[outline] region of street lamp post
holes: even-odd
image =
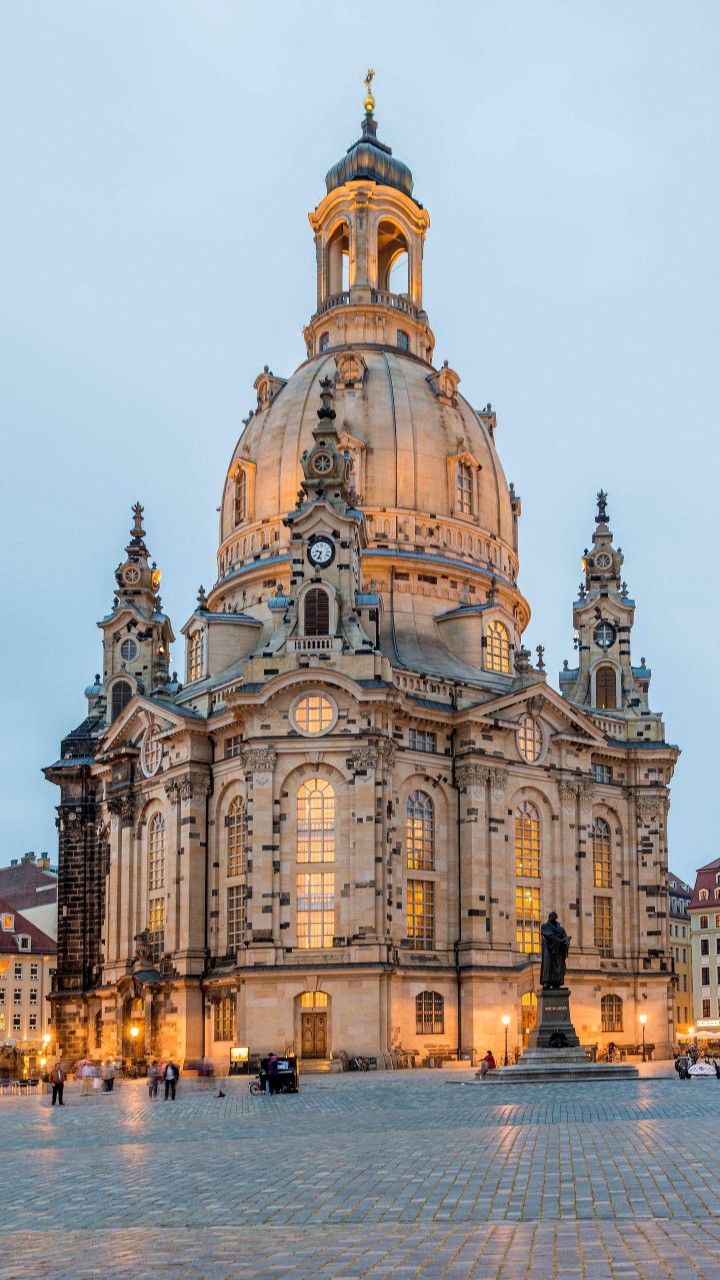
[[[136,1024],[132,1024],[129,1031],[132,1043],[132,1066],[133,1070],[137,1075],[137,1046],[140,1029]]]
[[[646,1063],[646,1052],[645,1031],[647,1020],[647,1015],[643,1013],[639,1017],[642,1030],[642,1061]]]
[[[505,1038],[504,1051],[504,1066],[509,1066],[508,1047],[508,1030],[511,1018],[510,1020],[510,1015],[506,1014],[502,1018],[502,1022],[504,1026],[504,1034]]]

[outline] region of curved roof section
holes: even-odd
[[[409,167],[392,155],[391,148],[377,139],[377,123],[372,115],[367,113],[362,123],[362,136],[352,144],[343,158],[330,168],[326,176],[326,188],[328,193],[350,181],[358,179],[367,179],[399,190],[411,197],[413,190],[413,178]]]

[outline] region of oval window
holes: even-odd
[[[542,729],[537,720],[532,715],[526,714],[521,721],[517,733],[517,743],[520,754],[527,763],[536,763],[540,756],[543,748],[543,734]]]

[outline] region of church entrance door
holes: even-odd
[[[307,1012],[303,1011],[301,1017],[301,1035],[302,1057],[306,1059],[321,1059],[327,1057],[327,1012]]]

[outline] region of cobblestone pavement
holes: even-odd
[[[681,1083],[674,1074],[627,1082],[483,1089],[468,1073],[406,1072],[305,1078],[299,1096],[251,1097],[247,1080],[224,1082],[225,1098],[216,1098],[217,1083],[182,1081],[176,1103],[150,1102],[141,1083],[121,1082],[113,1094],[84,1098],[69,1086],[64,1109],[50,1109],[49,1099],[0,1098],[4,1193],[0,1200],[0,1280],[24,1280],[28,1277],[121,1280],[353,1280],[357,1277],[462,1280],[662,1280],[666,1277],[720,1280],[720,1086],[712,1079]]]

